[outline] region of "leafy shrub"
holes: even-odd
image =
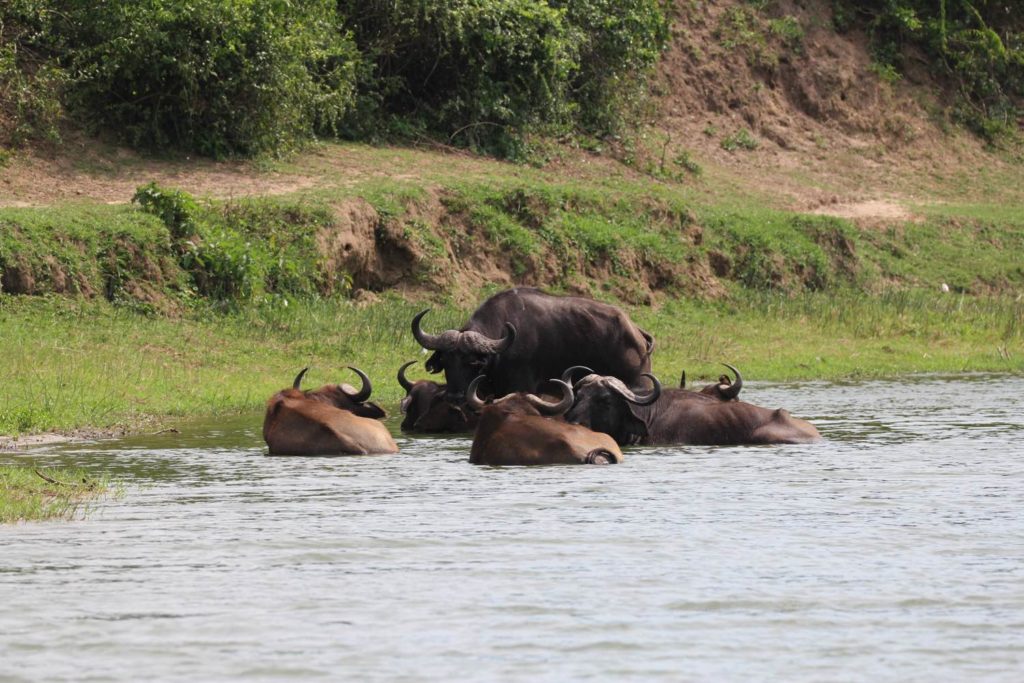
[[[152,182],[138,188],[132,198],[133,203],[139,204],[143,210],[160,218],[167,227],[173,237],[178,240],[186,238],[197,233],[199,208],[192,196],[182,191],[163,188]]]
[[[917,46],[929,54],[934,69],[948,77],[956,88],[960,101],[954,109],[956,117],[985,138],[995,141],[1004,135],[1018,130],[1017,120],[1024,112],[1024,20],[1017,3],[1009,0],[941,0],[937,3],[932,0],[833,0],[837,27],[844,30],[862,22],[872,33],[877,62],[899,69],[903,64],[908,46]]]
[[[0,143],[15,146],[30,140],[37,140],[54,143],[60,140],[60,125],[63,119],[62,93],[67,82],[67,75],[52,58],[50,40],[53,33],[51,24],[53,15],[48,9],[48,0],[8,0],[0,9]]]
[[[642,100],[646,92],[646,73],[656,62],[668,39],[668,23],[656,0],[553,0],[551,4],[563,10],[574,38],[577,66],[571,77],[570,96],[576,107],[578,123],[586,133],[601,135],[615,132],[623,125],[623,117]]]
[[[587,131],[602,133],[612,128],[623,103],[642,89],[642,71],[652,64],[667,37],[666,22],[656,0],[579,0],[574,2],[547,0],[339,0],[340,11],[367,61],[360,77],[359,106],[347,122],[346,132],[355,138],[382,135],[418,136],[426,134],[444,135],[446,142],[484,149],[508,157],[521,153],[524,133],[530,129],[567,130],[576,125]]]
[[[91,0],[87,2],[62,2],[69,44],[76,46],[66,54],[75,80],[72,100],[80,117],[93,128],[111,131],[133,145],[158,149],[174,147],[217,157],[278,151],[292,147],[317,132],[331,132],[351,100],[357,54],[347,37],[336,30],[334,5],[327,0],[292,3],[281,0]]]
[[[447,133],[450,141],[512,154],[521,129],[540,122],[559,122],[565,119],[566,89],[573,56],[561,15],[543,0],[461,0],[453,3],[439,0],[339,0],[339,8],[371,67],[362,72],[359,116],[349,122],[349,130],[357,136],[383,132],[410,134],[425,130]],[[381,120],[391,129],[381,132]]]
[[[138,188],[133,199],[144,211],[160,218],[175,239],[174,248],[179,264],[189,275],[194,293],[220,301],[248,300],[265,293],[301,295],[329,294],[348,291],[352,280],[347,274],[326,272],[315,243],[316,233],[334,220],[329,210],[320,206],[307,206],[270,199],[245,199],[211,207],[202,206],[185,191],[169,189],[151,183]]]
[[[747,129],[740,129],[727,136],[721,141],[720,145],[724,150],[732,152],[741,149],[751,151],[759,148],[759,143]]]
[[[183,268],[191,273],[197,292],[204,296],[220,300],[248,300],[260,289],[263,282],[265,259],[260,258],[260,250],[248,239],[235,231],[222,228],[211,228],[198,240],[190,240],[182,243],[183,251],[180,261]]]

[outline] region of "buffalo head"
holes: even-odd
[[[645,373],[641,375],[650,379],[653,386],[647,394],[638,394],[615,377],[596,375],[588,368],[577,366],[564,371],[563,380],[571,380],[574,374],[581,370],[587,373],[574,383],[575,402],[565,416],[567,422],[583,425],[593,430],[610,435],[617,443],[625,445],[636,444],[647,436],[647,423],[643,416],[637,414],[636,408],[649,406],[656,402],[661,394],[661,384],[653,374]]]
[[[466,400],[467,406],[476,411],[482,410],[486,405],[496,407],[505,412],[527,415],[537,415],[551,417],[560,416],[566,413],[574,403],[574,395],[572,387],[562,380],[550,380],[559,386],[562,396],[559,400],[550,401],[535,394],[524,392],[518,392],[494,399],[487,403],[478,394],[480,384],[484,381],[485,377],[481,374],[472,381],[467,391]]]
[[[511,323],[505,322],[505,335],[500,338],[492,338],[475,331],[448,330],[440,334],[434,335],[424,332],[421,327],[421,319],[431,309],[426,309],[415,316],[412,321],[412,331],[416,340],[423,348],[434,352],[426,363],[427,370],[433,373],[444,372],[447,385],[447,397],[450,402],[457,404],[463,402],[469,383],[476,377],[485,373],[493,364],[496,357],[510,348],[516,337],[516,329]]]
[[[387,413],[376,404],[367,401],[372,391],[372,385],[366,374],[354,366],[347,366],[360,377],[361,387],[358,391],[348,384],[328,384],[314,390],[301,390],[301,381],[309,368],[303,368],[294,379],[292,388],[279,392],[285,397],[303,397],[307,399],[325,403],[340,409],[349,411],[358,416],[376,419],[385,417]]]
[[[401,366],[397,375],[398,381],[406,392],[406,396],[400,401],[400,409],[404,417],[400,429],[409,432],[465,432],[471,430],[475,424],[477,416],[462,405],[457,405],[448,401],[446,385],[427,380],[409,381],[405,375],[405,370],[417,361],[409,361]]]

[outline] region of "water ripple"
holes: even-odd
[[[36,465],[74,465],[125,480],[127,495],[104,504],[86,521],[6,526],[0,534],[0,680],[478,680],[494,681],[637,680],[1018,680],[1024,662],[1024,462],[1014,447],[1024,432],[1024,378],[934,377],[900,382],[745,386],[745,399],[764,405],[782,405],[817,424],[828,441],[809,446],[631,448],[624,464],[612,467],[482,468],[468,465],[469,438],[399,438],[400,455],[332,458],[268,458],[259,436],[259,415],[182,428],[180,433],[42,449],[3,460]]]

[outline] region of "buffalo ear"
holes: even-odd
[[[358,416],[376,419],[380,419],[386,417],[387,413],[375,403],[367,401],[357,405],[358,406],[351,411]]]
[[[430,357],[425,364],[425,367],[428,372],[435,374],[442,372],[444,368],[436,351]]]
[[[648,436],[648,431],[646,421],[639,417],[636,413],[637,407],[627,402],[627,405],[629,409],[626,422],[630,432],[638,435],[642,438]]]

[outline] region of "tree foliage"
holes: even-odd
[[[526,133],[537,129],[606,132],[614,129],[628,99],[643,91],[643,76],[664,44],[668,24],[657,0],[223,0],[9,0],[0,7],[0,141],[9,144],[28,137],[55,137],[64,111],[91,130],[109,133],[134,146],[156,150],[175,149],[218,157],[284,151],[318,135],[344,134],[358,139],[426,136],[507,156],[516,154]]]
[[[594,135],[616,129],[627,98],[642,92],[646,71],[653,65],[667,38],[667,22],[657,0],[339,0],[339,8],[367,61],[360,83],[360,106],[349,119],[349,134],[358,137],[369,135],[443,133],[453,142],[513,156],[526,130],[541,127],[556,131],[576,128]]]
[[[331,132],[351,101],[356,54],[350,41],[337,30],[333,5],[327,0],[288,1],[282,0],[94,0],[87,2],[68,2],[64,10],[66,33],[76,49],[68,51],[65,61],[74,79],[71,104],[90,127],[113,129],[134,145],[152,148],[178,148],[216,156],[285,150],[319,132]]]
[[[922,50],[942,74],[950,78],[959,95],[955,113],[960,120],[988,139],[993,140],[1018,129],[1018,119],[1024,115],[1024,4],[1017,0],[834,0],[836,23],[841,29],[862,21],[872,31],[877,59],[900,69],[909,57],[909,47]]]

